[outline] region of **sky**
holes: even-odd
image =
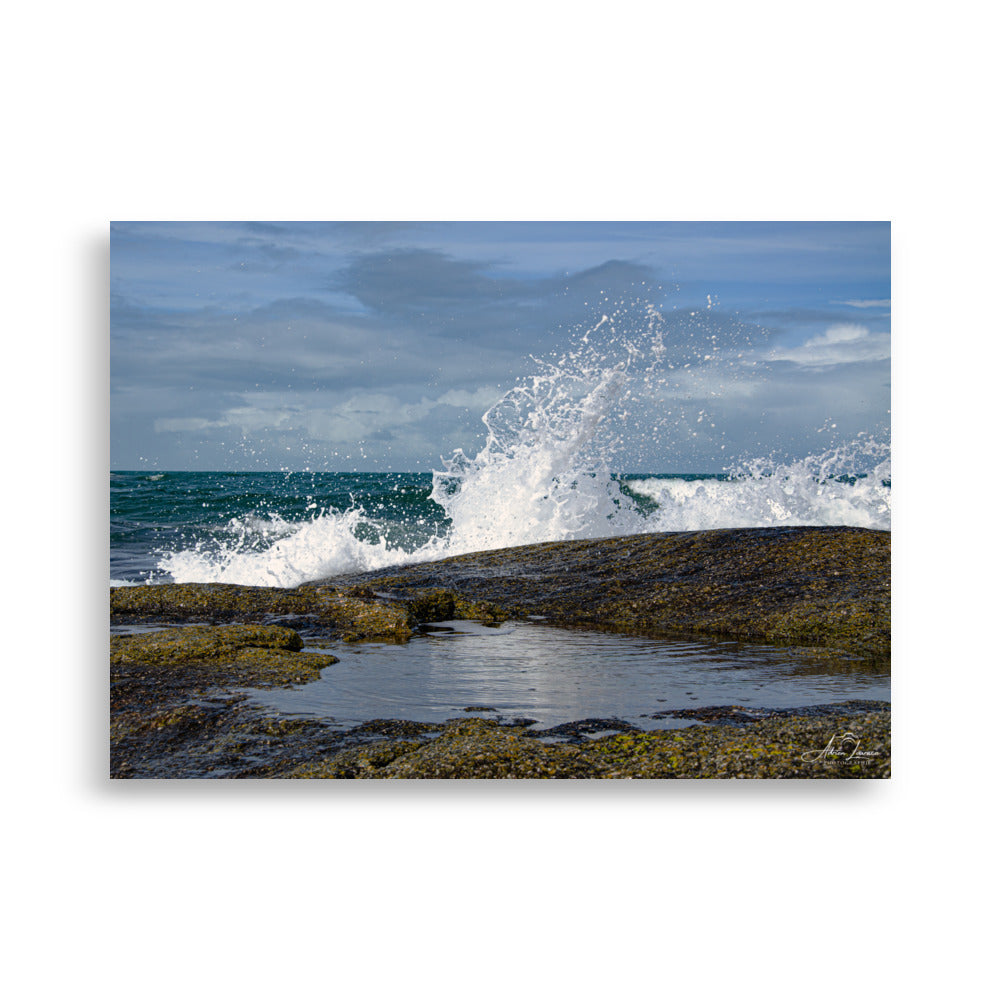
[[[653,326],[662,343],[652,387],[617,424],[619,472],[718,472],[755,457],[800,458],[862,433],[882,434],[890,421],[890,224],[883,222],[315,222],[116,222],[111,225],[111,467],[116,469],[227,470],[432,471],[459,447],[472,456],[486,441],[482,414],[517,383],[585,343],[611,364],[622,357],[611,341],[627,337],[649,361]]]

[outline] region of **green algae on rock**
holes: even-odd
[[[651,636],[683,632],[825,647],[871,659],[886,659],[890,653],[890,533],[846,526],[731,529],[628,536],[619,538],[549,543],[490,551],[282,589],[219,584],[172,584],[111,589],[113,620],[245,622],[279,619],[349,640],[406,641],[419,623],[461,618],[495,621],[513,617],[539,616],[556,625],[594,627]]]
[[[492,720],[475,719],[450,722],[439,737],[428,742],[397,741],[359,750],[344,751],[273,775],[285,778],[437,779],[556,779],[885,778],[890,777],[890,717],[887,711],[817,718],[791,715],[740,725],[727,724],[680,729],[620,733],[574,744],[544,744],[519,727],[503,726]],[[853,735],[850,753],[828,749],[846,734]]]
[[[441,736],[427,743],[418,744],[399,742],[387,745],[380,754],[373,748],[336,754],[327,759],[297,768],[279,777],[304,778],[352,777],[357,778],[549,778],[588,777],[585,766],[569,748],[549,746],[523,737],[517,727],[502,727],[494,720],[468,719],[447,723]]]
[[[413,741],[390,741],[386,740],[371,746],[346,749],[330,756],[296,766],[280,776],[288,778],[329,779],[353,779],[379,777],[379,772],[398,757],[416,751],[420,745]]]
[[[382,600],[367,592],[313,584],[291,589],[207,583],[203,584],[162,584],[147,586],[110,588],[110,604],[113,621],[140,622],[144,621],[173,622],[207,621],[212,623],[253,622],[280,619],[327,633],[349,641],[368,638],[400,642],[408,639],[416,622],[413,612],[405,603]]]
[[[330,729],[325,723],[272,717],[243,705],[244,698],[231,692],[244,687],[295,686],[319,679],[322,668],[338,661],[334,656],[301,651],[304,643],[295,631],[276,625],[182,626],[135,635],[111,636],[110,764],[112,777],[167,777],[250,776],[272,757],[290,764],[331,746]]]
[[[112,712],[110,769],[112,778],[269,778],[275,770],[286,770],[317,757],[323,757],[342,745],[344,737],[324,720],[281,718],[252,707],[241,696],[200,696],[197,702],[132,706]]]
[[[683,729],[621,734],[596,740],[581,751],[603,778],[696,778],[700,779],[755,778],[886,778],[890,776],[891,743],[888,711],[854,715],[817,717],[786,716],[761,720],[746,726],[730,725],[697,726]],[[851,732],[861,734],[858,755],[823,756],[823,750],[833,740]]]
[[[842,526],[732,529],[640,535],[593,540],[556,542],[476,553],[339,580],[360,583],[403,600],[418,602],[444,590],[464,602],[489,606],[497,617],[541,616],[553,625],[590,627],[653,636],[684,632],[826,647],[871,659],[888,659],[890,652],[890,532]]]
[[[278,626],[233,625],[229,626],[188,626],[135,635],[111,637],[111,681],[141,677],[182,667],[199,675],[203,682],[234,683],[243,686],[262,686],[302,684],[318,679],[322,668],[338,661],[333,655],[299,652],[303,645],[301,637],[293,630]]]

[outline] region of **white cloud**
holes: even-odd
[[[864,309],[871,308],[889,308],[891,304],[891,299],[869,299],[865,300],[850,300],[836,301],[832,304],[843,305],[847,305],[852,307]]]
[[[168,432],[194,432],[207,429],[225,426],[228,421],[212,421],[201,418],[159,418],[154,421],[154,429],[155,433]]]
[[[463,408],[483,413],[498,401],[502,395],[502,391],[494,387],[481,387],[473,391],[462,389],[452,389],[445,393],[436,401],[438,405],[445,405]]]
[[[355,444],[391,431],[394,437],[405,427],[423,424],[436,407],[443,406],[481,414],[497,401],[501,393],[494,387],[480,387],[474,390],[450,389],[434,400],[425,396],[416,401],[405,402],[395,395],[377,392],[357,393],[346,399],[329,394],[318,405],[314,397],[308,399],[299,393],[296,402],[290,403],[287,396],[273,392],[243,393],[246,405],[228,408],[215,420],[198,417],[158,418],[154,425],[156,432],[183,432],[194,433],[214,428],[232,428],[244,435],[279,431],[302,434],[306,437],[335,444]]]
[[[791,361],[806,367],[818,367],[855,362],[883,360],[890,358],[890,335],[886,333],[873,333],[866,327],[859,324],[837,324],[830,327],[822,334],[807,341],[798,347],[788,348],[776,348],[770,355],[770,361]]]

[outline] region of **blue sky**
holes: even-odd
[[[483,222],[445,223],[116,222],[111,225],[111,463],[113,468],[226,469],[432,470],[457,447],[471,454],[484,442],[483,412],[517,381],[537,369],[532,356],[556,357],[612,310],[620,328],[643,329],[647,304],[658,309],[668,354],[685,378],[637,406],[622,428],[621,471],[723,471],[733,460],[761,456],[800,457],[861,432],[880,432],[889,421],[890,237],[888,222],[801,223]],[[669,407],[671,434],[652,438],[648,429]]]

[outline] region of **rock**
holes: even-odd
[[[186,679],[195,684],[230,683],[246,687],[302,684],[318,679],[322,668],[338,661],[336,657],[322,654],[297,652],[304,646],[301,637],[291,629],[275,626],[247,625],[182,627],[135,635],[111,637],[111,678],[113,687],[118,682],[143,683],[147,686],[183,684]]]
[[[640,535],[621,538],[547,543],[478,553],[381,572],[338,578],[339,585],[360,584],[420,606],[433,593],[435,606],[444,608],[442,593],[452,593],[455,611],[469,607],[488,608],[495,617],[542,616],[552,625],[589,627],[652,636],[703,633],[760,641],[824,647],[874,660],[890,657],[890,532],[844,527],[790,527],[734,529]]]
[[[520,731],[500,726],[493,720],[470,719],[448,724],[441,736],[428,743],[396,757],[373,776],[391,778],[576,778],[589,776],[585,764],[564,748],[543,746],[524,738]]]
[[[404,642],[419,623],[465,617],[489,621],[532,616],[557,626],[593,628],[660,637],[704,633],[761,641],[807,645],[810,657],[840,651],[869,660],[887,660],[890,652],[890,535],[865,529],[794,527],[693,532],[553,543],[480,553],[383,572],[345,576],[289,589],[210,584],[112,588],[111,607],[113,622],[215,622],[111,639],[112,774],[120,777],[603,778],[632,777],[888,777],[890,752],[888,707],[866,702],[820,714],[813,708],[762,713],[738,708],[709,709],[712,724],[671,731],[627,731],[616,719],[575,722],[574,744],[548,745],[524,730],[530,718],[504,724],[468,717],[440,725],[374,719],[346,735],[319,721],[268,718],[246,705],[239,688],[308,683],[337,658],[304,651],[301,632],[344,639]],[[851,730],[865,750],[856,757],[821,755],[827,742]],[[617,727],[618,735],[583,739],[604,730]]]
[[[366,638],[403,642],[411,636],[417,618],[406,603],[380,600],[366,588],[341,588],[311,584],[292,589],[216,584],[162,584],[149,586],[112,588],[110,593],[111,621],[126,622],[258,622],[269,619],[295,620],[297,626],[351,641]]]
[[[391,741],[343,751],[271,775],[275,777],[312,778],[422,779],[629,778],[652,779],[691,778],[886,778],[890,776],[890,712],[882,711],[820,717],[786,716],[734,725],[722,723],[676,730],[630,731],[569,745],[541,743],[519,730],[500,726],[493,720],[471,719],[448,723],[440,736],[427,742]],[[823,753],[825,747],[845,745],[837,734],[853,734],[846,751]]]

